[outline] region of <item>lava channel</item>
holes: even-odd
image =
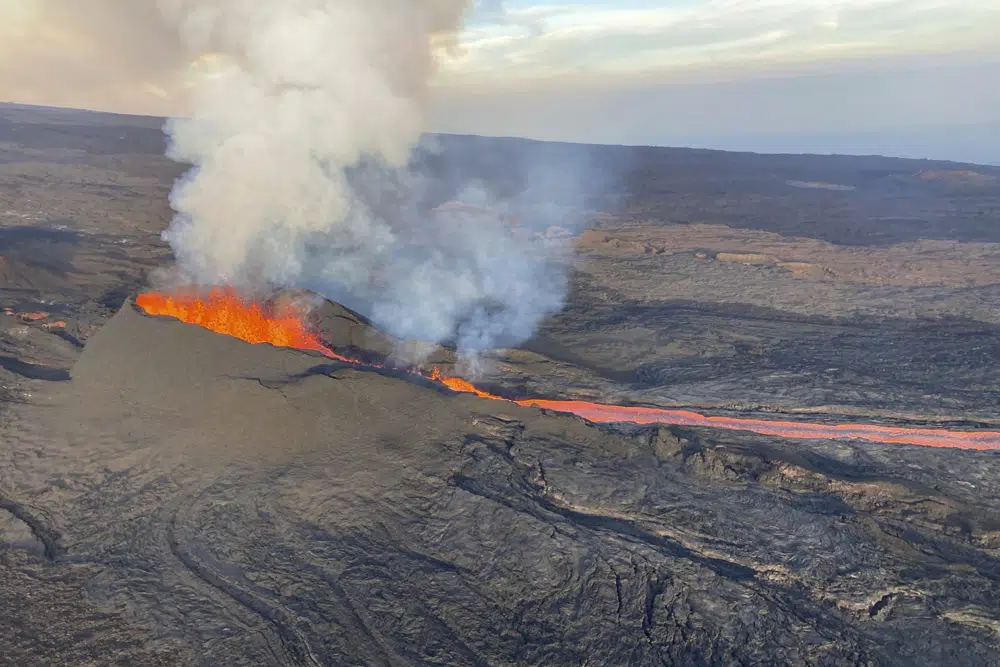
[[[688,410],[609,405],[584,401],[537,399],[513,400],[484,391],[462,378],[442,376],[436,367],[428,379],[436,381],[456,392],[474,394],[482,398],[512,402],[518,405],[574,414],[592,422],[609,423],[663,424],[740,430],[792,439],[857,439],[875,442],[973,450],[1000,450],[1000,431],[960,431],[930,428],[896,427],[857,423],[827,424],[704,415]],[[167,316],[252,343],[269,343],[276,346],[315,351],[336,360],[360,366],[382,367],[340,355],[323,345],[318,335],[308,324],[305,310],[293,304],[261,304],[243,299],[232,288],[213,288],[205,296],[195,291],[170,294],[151,292],[138,295],[135,303],[148,314]]]

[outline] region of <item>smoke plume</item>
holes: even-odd
[[[211,70],[195,84],[190,96],[191,116],[170,121],[166,127],[173,141],[169,156],[196,167],[174,191],[172,202],[179,216],[167,235],[183,267],[201,280],[224,283],[293,282],[300,277],[304,246],[311,235],[324,233],[343,248],[353,248],[358,271],[369,273],[380,249],[393,242],[391,230],[366,212],[347,181],[346,170],[368,158],[392,168],[403,167],[422,130],[421,105],[433,67],[432,36],[456,28],[465,4],[459,0],[294,0],[277,3],[249,3],[238,0],[161,0],[161,7],[192,51],[210,54]]]
[[[436,208],[443,190],[419,165],[441,154],[423,135],[424,113],[439,55],[454,47],[469,0],[285,0],[271,2],[239,0],[35,0],[36,24],[90,50],[115,71],[102,74],[103,90],[130,90],[143,81],[183,81],[186,113],[166,122],[170,158],[193,166],[170,195],[176,216],[165,235],[178,261],[174,280],[260,290],[278,287],[306,287],[360,310],[397,337],[456,344],[463,353],[518,342],[530,336],[541,317],[560,308],[566,290],[561,251],[524,229],[513,229],[501,219],[519,202],[508,193],[503,197],[471,179],[452,188],[449,197],[479,206]],[[529,180],[543,182],[547,172],[535,165]]]
[[[459,0],[296,0],[279,3],[247,3],[235,0],[161,1],[164,15],[176,25],[187,48],[212,55],[213,69],[193,90],[190,116],[168,122],[172,158],[196,166],[171,196],[177,217],[166,234],[183,271],[198,282],[244,286],[304,286],[362,308],[380,325],[401,338],[454,342],[464,352],[516,342],[530,336],[539,318],[560,307],[565,284],[550,255],[529,236],[518,237],[493,214],[467,210],[433,211],[427,205],[427,182],[410,167],[424,127],[423,113],[436,54],[460,26],[466,3]],[[486,189],[472,187],[460,198],[495,205]]]

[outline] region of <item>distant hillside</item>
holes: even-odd
[[[432,206],[460,197],[470,184],[486,182],[493,196],[513,203],[509,214],[540,226],[585,227],[594,224],[598,213],[668,225],[705,222],[818,238],[837,243],[859,245],[894,243],[922,238],[1000,242],[1000,168],[950,162],[871,156],[766,154],[683,148],[633,147],[545,142],[522,139],[438,134],[430,136],[415,157],[415,167],[427,176],[426,200]],[[163,155],[167,145],[162,119],[62,109],[0,104],[0,142],[35,150],[81,150],[91,154],[128,154]]]
[[[840,132],[786,133],[701,136],[684,138],[685,145],[778,153],[798,153],[809,152],[858,154],[875,153],[913,158],[919,158],[925,155],[948,155],[967,162],[1000,166],[1000,123],[973,124],[940,125],[894,130]]]

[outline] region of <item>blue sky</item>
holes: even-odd
[[[436,82],[441,97],[434,120],[439,129],[586,141],[695,145],[762,151],[873,152],[1000,163],[1000,0],[650,0],[553,2],[511,0],[480,5],[462,37],[462,49],[445,64]]]

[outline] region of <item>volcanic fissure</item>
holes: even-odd
[[[461,378],[442,375],[437,367],[429,376],[415,369],[410,372],[438,382],[456,392],[474,394],[482,398],[509,402],[525,407],[534,407],[573,414],[593,422],[608,423],[662,424],[721,428],[796,439],[854,439],[878,442],[973,450],[1000,450],[1000,431],[958,431],[936,428],[897,427],[858,423],[826,424],[703,415],[689,410],[610,405],[584,401],[530,398],[516,400],[490,393]],[[293,302],[259,302],[245,299],[233,288],[217,287],[205,293],[194,290],[171,293],[147,292],[136,297],[136,305],[151,316],[167,316],[254,344],[269,343],[275,346],[314,351],[341,362],[367,367],[381,367],[376,364],[341,355],[325,345],[308,321],[308,309]]]

